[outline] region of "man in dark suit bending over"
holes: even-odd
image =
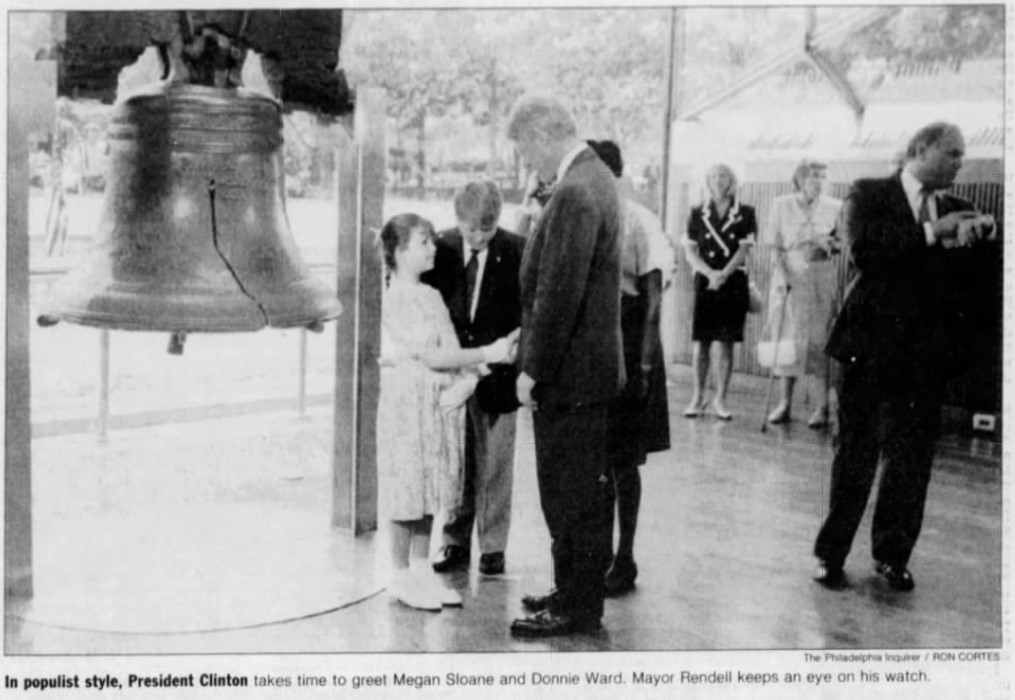
[[[903,169],[888,178],[857,180],[843,206],[841,224],[856,274],[831,331],[825,352],[842,363],[839,391],[839,436],[833,461],[829,511],[813,548],[819,560],[814,578],[829,589],[847,585],[843,565],[864,512],[880,457],[885,462],[873,516],[872,549],[877,574],[895,591],[910,591],[915,584],[907,565],[919,535],[939,424],[945,382],[963,366],[984,302],[983,267],[997,251],[984,243],[997,235],[992,217],[980,215],[969,202],[942,192],[951,186],[962,165],[965,142],[957,126],[936,122],[921,129],[910,140]]]
[[[519,270],[525,239],[498,227],[503,200],[496,184],[487,180],[468,183],[456,194],[454,207],[459,226],[439,234],[434,267],[422,279],[441,292],[462,347],[479,347],[511,333],[520,326]],[[439,574],[469,568],[472,532],[475,523],[480,551],[479,570],[482,575],[498,575],[505,571],[505,551],[510,525],[517,401],[515,387],[517,372],[513,365],[492,365],[490,374],[481,379],[467,406],[465,471],[461,506],[450,513],[444,527],[441,556],[432,566]]]
[[[525,97],[515,104],[506,133],[527,165],[545,182],[554,182],[552,192],[526,244],[521,269],[522,329],[519,343],[517,393],[520,402],[533,410],[537,475],[541,505],[551,538],[555,591],[545,596],[526,596],[522,605],[535,615],[514,621],[511,630],[515,636],[542,637],[599,630],[605,594],[605,574],[611,559],[612,500],[607,458],[607,405],[623,388],[624,378],[620,320],[621,237],[618,194],[612,173],[578,136],[573,116],[558,102],[550,98]]]

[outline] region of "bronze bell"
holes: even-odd
[[[110,162],[104,201],[90,259],[56,286],[51,304],[37,320],[47,326],[60,320],[111,329],[172,332],[180,341],[189,332],[250,332],[266,327],[314,327],[341,314],[341,306],[334,292],[312,276],[297,251],[288,223],[285,207],[281,106],[273,99],[244,89],[164,82],[137,92],[116,105],[109,130]]]

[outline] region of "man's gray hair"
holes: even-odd
[[[514,106],[508,119],[507,136],[509,140],[518,141],[523,134],[540,131],[555,141],[577,136],[577,125],[570,111],[554,98],[542,96],[522,96]]]
[[[477,224],[481,230],[488,230],[497,224],[501,213],[502,205],[502,197],[498,186],[491,180],[484,179],[468,183],[459,189],[455,196],[454,204],[456,215],[460,220]]]

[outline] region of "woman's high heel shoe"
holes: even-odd
[[[638,574],[638,569],[633,559],[627,558],[616,558],[607,573],[605,584],[607,597],[615,597],[634,590],[635,586],[635,580]]]
[[[730,421],[734,415],[726,409],[723,403],[716,399],[713,403],[713,407],[715,411],[717,418],[724,421]]]
[[[687,418],[695,418],[701,416],[704,412],[704,402],[696,398],[695,397],[683,412],[683,416]]]
[[[767,418],[768,423],[773,424],[784,424],[790,422],[790,406],[784,402],[778,405],[769,415]]]
[[[824,428],[828,425],[829,419],[829,410],[827,406],[819,406],[810,417],[807,423],[808,427],[816,430]]]

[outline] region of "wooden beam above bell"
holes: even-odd
[[[338,63],[342,32],[342,10],[193,10],[189,11],[72,11],[66,13],[66,31],[57,48],[59,69],[57,93],[61,96],[98,99],[109,104],[115,100],[120,71],[135,61],[150,46],[167,47],[174,42],[191,43],[206,27],[213,27],[217,34],[228,37],[234,45],[256,53],[271,61],[279,87],[277,96],[287,110],[306,110],[328,116],[340,116],[352,112],[352,96]]]

